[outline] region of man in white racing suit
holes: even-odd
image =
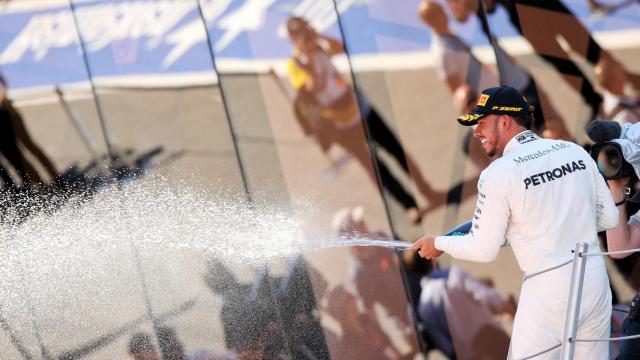
[[[477,125],[474,133],[489,156],[496,154],[500,156],[482,172],[478,184],[478,199],[472,222],[472,232],[464,236],[425,236],[414,243],[413,248],[423,257],[430,259],[440,256],[444,252],[455,258],[488,263],[495,258],[501,246],[508,241],[525,276],[521,291],[520,301],[514,322],[510,354],[515,359],[525,358],[561,343],[569,293],[571,266],[566,265],[538,275],[533,274],[561,264],[571,259],[577,242],[586,242],[591,250],[600,248],[596,232],[617,226],[618,213],[606,184],[589,154],[576,144],[566,141],[542,139],[528,129],[532,121],[531,109],[522,95],[514,88],[503,86],[484,90],[473,112],[457,119],[463,125]],[[577,334],[578,338],[609,338],[611,306],[611,295],[603,257],[595,257],[587,259]],[[609,355],[607,342],[578,342],[575,353],[575,359],[607,359]],[[560,351],[559,347],[535,359],[557,359]]]

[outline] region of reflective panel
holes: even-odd
[[[43,214],[29,214],[22,224],[3,227],[3,246],[11,259],[2,265],[9,280],[4,283],[3,306],[7,312],[2,353],[29,358],[124,358],[145,352],[159,352],[165,359],[181,356],[227,356],[222,299],[225,292],[253,290],[252,280],[260,272],[254,267],[222,257],[231,240],[227,234],[247,207],[238,164],[208,48],[203,40],[185,54],[175,44],[185,32],[206,38],[196,2],[93,1],[72,3],[74,10],[61,6],[5,16],[28,22],[21,34],[24,40],[41,41],[43,32],[50,31],[58,40],[42,46],[46,51],[29,50],[23,57],[35,56],[32,66],[6,64],[3,69],[22,87],[44,84],[61,84],[57,94],[50,87],[44,95],[25,93],[23,102],[28,126],[38,129],[34,137],[42,142],[61,172],[66,171],[54,193],[67,185],[72,193],[55,209],[47,209],[53,204],[42,199],[36,205],[46,208]],[[36,73],[36,69],[49,77],[26,82],[24,72]],[[80,30],[80,47],[74,45]]]
[[[267,164],[283,181],[274,188],[286,192],[292,216],[300,222],[307,249],[340,239],[348,241],[356,237],[390,239],[394,234],[389,227],[385,201],[380,194],[380,185],[404,211],[402,222],[419,221],[419,215],[412,196],[389,170],[372,161],[371,152],[376,145],[369,141],[362,113],[371,111],[355,92],[333,1],[300,1],[289,4],[287,11],[276,6],[248,2],[215,21],[210,31],[222,85],[229,105],[232,122],[236,125],[241,153],[247,167],[252,190],[261,193],[276,176],[254,176],[253,163]],[[285,326],[294,358],[303,357],[306,346],[319,358],[327,357],[327,352],[334,358],[350,358],[357,354],[367,357],[380,355],[410,357],[420,350],[406,308],[407,301],[397,256],[389,250],[345,248],[305,253],[311,281],[315,296],[306,303],[316,305],[313,312],[297,310],[291,315],[296,321]],[[232,19],[234,27],[248,26],[249,20],[254,27],[231,43],[226,42],[232,35]],[[252,142],[249,135],[268,137],[272,144]],[[324,337],[313,336],[319,320],[322,325]],[[257,100],[263,107],[250,107],[248,99]],[[374,129],[384,138],[386,126]],[[386,299],[376,299],[376,294],[390,294]],[[270,61],[260,60],[273,57],[287,60]],[[370,282],[376,277],[384,280],[377,284]],[[305,325],[300,319],[314,319]],[[242,16],[252,13],[254,18]]]
[[[637,123],[638,35],[640,8],[636,1],[520,1],[432,0],[80,0],[0,1],[0,252],[4,256],[0,268],[0,357],[11,359],[143,359],[326,359],[505,358],[522,277],[510,249],[501,250],[494,263],[477,265],[443,256],[432,262],[423,260],[407,247],[424,233],[465,235],[472,227],[478,175],[492,162],[470,128],[459,126],[455,119],[475,107],[482,89],[504,83],[518,88],[535,107],[534,130],[543,136],[585,143],[584,124],[598,115],[622,123]],[[634,258],[620,267],[634,285]],[[632,293],[615,279],[611,282],[623,301]]]

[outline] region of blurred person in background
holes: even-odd
[[[612,197],[618,210],[619,221],[617,226],[606,231],[607,247],[609,251],[622,251],[640,248],[640,211],[630,215],[626,207],[630,177],[619,177],[619,178],[607,180]],[[637,160],[637,154],[640,150],[640,124],[619,126],[619,124],[609,121],[596,120],[588,126],[588,135],[595,141],[608,141],[615,140],[621,147],[624,157],[634,169],[637,175],[640,164]],[[640,292],[638,292],[632,301],[629,313],[623,324],[623,332],[624,336],[636,335],[640,334]],[[616,359],[621,360],[636,359],[640,358],[640,339],[622,341],[620,352]],[[632,253],[610,254],[613,259],[621,259],[632,255]],[[604,134],[606,129],[607,138],[595,137],[599,134]]]
[[[7,96],[8,88],[8,83],[1,73],[0,75],[0,152],[15,170],[20,178],[22,186],[29,188],[36,188],[46,184],[34,166],[24,155],[20,148],[21,147],[29,151],[41,164],[50,177],[51,181],[56,181],[59,175],[52,162],[32,139],[27,130],[21,115],[13,105],[11,101]],[[7,174],[3,174],[2,177],[4,180]],[[0,171],[6,171],[6,169],[0,169]]]
[[[166,326],[158,326],[156,329],[156,334],[157,336],[161,354],[163,360],[185,360],[185,349],[176,332],[173,328]]]
[[[566,141],[542,139],[529,130],[533,121],[529,106],[520,92],[512,87],[504,86],[483,90],[473,112],[457,118],[459,123],[466,126],[477,125],[473,135],[480,139],[486,154],[499,156],[481,175],[478,184],[478,198],[470,233],[460,236],[425,236],[414,243],[413,247],[423,258],[434,259],[445,252],[458,259],[489,263],[496,258],[501,247],[508,242],[525,277],[514,322],[510,352],[515,359],[530,356],[561,342],[571,275],[569,264],[577,241],[586,242],[590,248],[598,248],[599,244],[597,233],[615,227],[618,222],[618,213],[610,193],[593,159],[578,145]],[[610,335],[611,293],[604,258],[594,257],[586,263],[584,290],[582,295],[577,336],[581,338],[606,338]],[[608,342],[579,342],[575,348],[575,357],[582,359],[603,359],[609,356]],[[554,349],[548,356],[557,356],[560,349]]]
[[[361,246],[351,246],[350,251],[352,256],[349,261],[347,273],[348,278],[355,288],[355,294],[362,304],[366,315],[375,321],[378,316],[375,307],[380,306],[393,323],[396,329],[406,337],[413,337],[415,332],[411,321],[413,317],[411,314],[406,291],[403,285],[400,270],[400,264],[397,254],[391,250],[379,247]],[[371,231],[366,224],[364,216],[364,209],[361,205],[354,207],[345,207],[334,214],[331,225],[334,235],[341,239],[356,239],[389,240],[389,236],[380,231]],[[411,359],[419,349],[414,350],[402,355],[402,358]]]
[[[129,355],[135,360],[240,360],[240,357],[231,353],[221,353],[215,352],[205,349],[200,349],[187,355],[183,345],[174,329],[167,326],[161,325],[156,328],[156,332],[160,352],[157,351],[153,343],[151,335],[145,332],[138,332],[132,335],[129,341],[128,350]]]
[[[161,360],[160,356],[155,347],[151,338],[147,333],[143,332],[139,332],[131,335],[128,345],[128,353],[133,360]]]
[[[336,286],[327,297],[327,312],[340,323],[340,335],[327,332],[327,343],[331,351],[332,359],[341,360],[364,359],[400,359],[401,357],[391,340],[381,327],[375,318],[366,313],[362,313],[358,307],[358,300],[356,296],[348,291],[342,286]]]
[[[620,124],[629,123],[633,124],[640,121],[640,92],[634,90],[632,86],[632,81],[627,74],[618,67],[614,66],[606,62],[599,62],[594,69],[595,77],[598,83],[603,89],[603,116],[605,119],[612,120]]]
[[[257,275],[255,281],[248,283],[240,283],[229,269],[221,262],[214,258],[207,263],[208,271],[204,276],[205,283],[214,294],[221,297],[223,301],[219,319],[222,323],[226,348],[230,350],[239,359],[245,360],[270,359],[277,359],[285,349],[282,334],[282,325],[277,315],[277,310],[269,281],[273,281],[264,268]],[[227,358],[231,354],[226,354]]]
[[[498,5],[502,6],[506,11],[512,26],[533,46],[535,53],[555,68],[569,86],[579,93],[583,100],[590,108],[590,119],[597,117],[601,112],[603,97],[595,89],[589,79],[571,58],[571,53],[577,54],[594,66],[599,63],[604,63],[626,73],[636,89],[640,90],[640,78],[626,69],[608,52],[599,45],[575,15],[559,0],[485,0],[486,10],[489,14],[494,13]],[[475,14],[482,17],[479,0],[446,0],[456,20],[465,21]],[[489,37],[490,29],[483,24],[482,29]],[[540,26],[540,19],[544,19],[544,26]]]
[[[513,321],[516,309],[515,298],[511,295],[503,299],[501,295],[494,290],[491,279],[477,279],[455,265],[447,269],[439,268],[435,262],[422,259],[414,251],[405,251],[403,255],[409,286],[414,288],[412,294],[421,326],[421,331],[427,343],[432,347],[439,350],[450,359],[503,359],[507,357],[510,338],[503,328],[496,314],[508,321]]]
[[[445,201],[446,193],[434,191],[422,174],[410,155],[405,152],[398,138],[362,94],[357,94],[347,80],[338,71],[331,62],[333,56],[344,52],[343,44],[336,39],[320,34],[303,18],[293,17],[287,20],[286,26],[290,40],[295,48],[293,55],[287,64],[287,69],[290,82],[296,93],[294,105],[294,113],[306,136],[313,136],[325,154],[334,142],[354,156],[365,169],[372,181],[377,184],[376,177],[363,125],[364,120],[372,141],[384,149],[398,162],[405,174],[414,180],[418,189],[431,204],[440,205]],[[384,162],[375,154],[374,159],[378,168],[381,183],[404,208],[413,224],[421,221],[421,213],[414,198],[392,173]]]
[[[185,360],[184,347],[179,339],[174,329],[166,326],[157,326],[156,333],[160,352],[157,351],[150,335],[145,332],[138,332],[132,335],[129,341],[128,351],[134,360]]]
[[[534,78],[525,68],[521,66],[499,46],[495,47],[498,65],[501,69],[500,75],[502,79],[487,65],[480,62],[473,54],[469,45],[450,30],[448,17],[443,6],[434,0],[424,0],[419,7],[419,14],[424,23],[432,29],[433,39],[432,48],[436,55],[436,65],[439,76],[443,79],[450,92],[464,101],[456,100],[460,114],[467,113],[469,105],[473,106],[478,95],[482,89],[499,85],[501,80],[506,84],[515,88],[522,92],[530,105],[534,106],[534,116],[536,120],[534,131],[547,138],[570,140],[572,138],[566,127],[562,117],[548,100],[546,93],[536,85]],[[476,144],[471,145],[477,150],[479,144],[476,139],[467,140]]]
[[[320,296],[324,295],[327,285],[326,280],[322,278],[321,274],[308,264],[301,254],[290,262],[286,275],[280,281],[276,295],[284,330],[288,337],[293,359],[299,359],[310,358],[319,360],[330,359],[319,317],[317,315],[317,306],[314,288]]]

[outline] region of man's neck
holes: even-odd
[[[503,156],[505,150],[507,146],[516,136],[524,131],[525,131],[529,130],[521,126],[513,126],[508,132],[505,137],[507,140],[502,145],[499,149],[498,153],[500,157]]]

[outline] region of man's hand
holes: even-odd
[[[435,248],[435,236],[426,236],[422,238],[413,243],[412,248],[415,252],[416,250],[420,256],[429,260],[434,259],[438,257],[443,254],[443,252]]]

